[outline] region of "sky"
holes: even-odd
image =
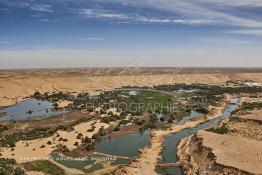
[[[83,67],[145,67],[149,66],[160,67],[262,67],[262,0],[0,0],[0,69],[17,68]]]

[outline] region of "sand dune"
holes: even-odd
[[[186,71],[178,72],[171,70],[168,72],[163,70],[158,72],[150,73],[142,71],[138,73],[134,72],[126,72],[122,73],[121,71],[117,72],[109,73],[105,71],[99,72],[99,74],[89,71],[81,72],[81,69],[72,71],[67,70],[63,71],[54,69],[42,71],[32,70],[18,72],[6,71],[2,71],[0,75],[0,106],[5,106],[15,104],[17,101],[21,101],[23,97],[31,95],[36,91],[45,92],[55,92],[59,91],[80,92],[85,91],[91,93],[95,93],[98,91],[109,90],[125,86],[150,86],[163,84],[186,83],[188,84],[193,83],[218,84],[223,84],[229,80],[253,80],[257,82],[262,82],[262,73],[239,72],[227,73],[222,71],[204,72]]]

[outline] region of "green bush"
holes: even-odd
[[[226,126],[223,126],[215,128],[212,127],[208,129],[205,130],[211,132],[212,132],[220,134],[226,134],[230,132],[230,131]]]

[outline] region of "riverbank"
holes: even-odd
[[[262,125],[261,118],[262,110],[257,109],[250,111],[248,115],[238,115],[225,120],[218,125],[212,127],[212,128],[205,131],[200,131],[192,136],[181,140],[178,146],[177,153],[184,174],[194,174],[198,173],[217,174],[221,173],[236,174],[262,174],[262,170],[261,166],[262,160]]]
[[[230,99],[230,95],[226,95],[225,97],[226,99],[222,102],[220,102],[220,106],[218,107],[212,107],[213,109],[210,115],[206,115],[206,117],[201,117],[197,120],[192,121],[188,121],[183,125],[177,125],[173,124],[171,128],[168,130],[153,130],[151,134],[150,144],[151,145],[140,150],[140,155],[129,164],[129,166],[126,166],[116,171],[116,174],[129,174],[127,175],[136,174],[141,174],[141,175],[145,174],[150,174],[154,175],[158,174],[155,169],[159,162],[160,162],[161,158],[160,154],[162,150],[164,145],[163,144],[165,136],[172,134],[187,128],[191,128],[194,127],[199,124],[215,118],[220,116],[227,105]]]

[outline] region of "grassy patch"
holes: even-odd
[[[18,166],[15,160],[16,159],[12,159],[0,158],[0,174],[3,175],[23,175],[25,174],[24,170],[23,170],[20,168]]]
[[[255,102],[253,103],[245,103],[239,108],[231,112],[231,115],[237,114],[238,112],[243,111],[250,111],[256,109],[258,110],[262,108],[262,102]]]
[[[230,130],[225,126],[220,126],[222,127],[214,128],[212,127],[208,129],[206,129],[206,131],[213,132],[219,134],[226,134],[230,132]]]
[[[61,168],[54,164],[49,161],[45,160],[37,160],[37,161],[26,163],[24,164],[24,168],[28,171],[37,171],[49,174],[62,175],[66,174],[65,173],[64,170],[61,169]]]

